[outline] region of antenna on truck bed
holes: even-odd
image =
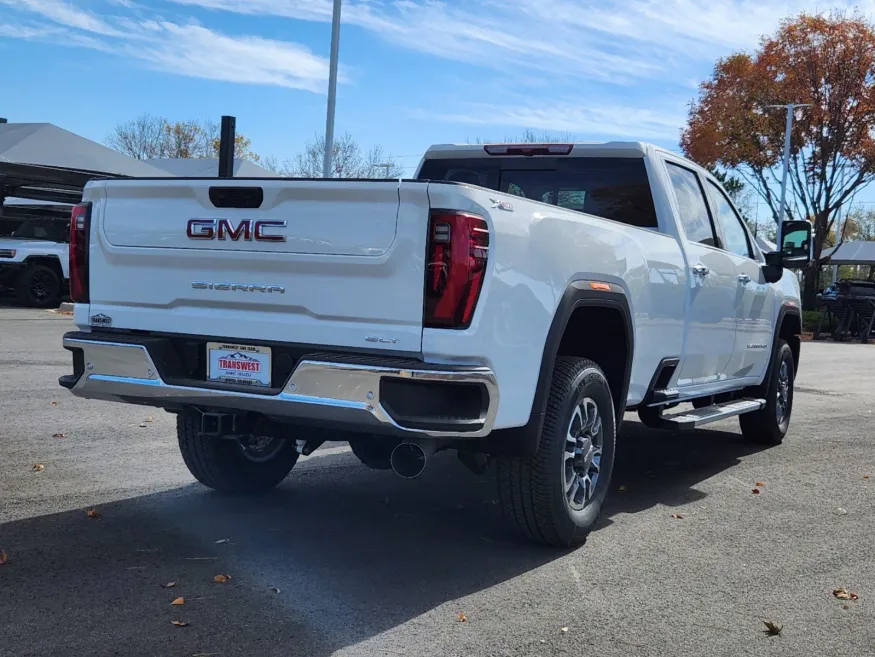
[[[234,167],[236,118],[232,116],[222,116],[221,123],[218,169],[218,178],[230,178],[234,176]]]

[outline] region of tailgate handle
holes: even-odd
[[[209,198],[215,208],[239,208],[246,209],[259,208],[263,201],[263,189],[260,187],[209,187]]]

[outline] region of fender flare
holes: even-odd
[[[802,314],[800,309],[797,305],[785,302],[779,310],[774,328],[772,348],[772,357],[780,338],[781,330],[785,320],[789,316],[794,316],[798,319],[800,332],[802,327]],[[791,349],[794,355],[796,372],[797,374],[800,361],[800,344],[791,344]],[[774,358],[770,357],[769,364],[767,368],[765,378],[762,380],[765,382],[769,381],[771,376],[774,362]]]
[[[41,264],[51,262],[52,264],[47,266],[54,267],[55,263],[57,264],[57,273],[59,273],[59,278],[62,284],[66,279],[64,272],[64,268],[60,257],[54,254],[46,254],[42,255],[29,255],[22,260],[22,264],[27,267],[28,266]]]
[[[545,416],[553,370],[563,336],[574,311],[581,307],[602,308],[616,310],[622,315],[626,331],[626,362],[622,381],[614,400],[617,427],[619,427],[625,410],[630,381],[634,348],[634,331],[630,306],[625,290],[617,284],[590,280],[579,280],[569,284],[559,302],[546,338],[529,421],[522,427],[494,430],[487,439],[486,451],[491,454],[504,454],[521,456],[534,455],[537,451]],[[592,284],[599,284],[599,289]]]

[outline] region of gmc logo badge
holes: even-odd
[[[188,238],[204,240],[228,240],[239,241],[286,242],[285,235],[267,232],[273,229],[286,227],[287,221],[253,220],[244,220],[238,223],[235,227],[232,221],[227,219],[193,219],[188,221],[186,232]]]

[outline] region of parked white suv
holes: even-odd
[[[29,306],[46,308],[57,307],[67,287],[69,222],[49,219],[29,219],[22,222],[9,237],[0,237],[0,288],[5,288],[13,292],[21,303]]]
[[[73,353],[74,372],[59,382],[80,397],[159,406],[178,415],[178,446],[192,474],[207,486],[226,491],[266,490],[281,482],[299,458],[327,440],[346,440],[365,464],[416,477],[434,451],[452,448],[476,472],[495,460],[502,507],[529,539],[556,546],[579,542],[593,529],[609,488],[618,427],[626,411],[636,409],[646,424],[680,431],[739,414],[745,438],[767,444],[780,443],[789,427],[801,326],[798,279],[784,268],[810,261],[811,228],[806,222],[786,222],[783,253],[762,254],[720,184],[700,166],[646,143],[613,143],[432,147],[413,181],[355,181],[286,179],[176,179],[92,181],[74,212],[70,272],[78,331],[65,336],[63,345]],[[669,415],[664,410],[688,401],[695,407]]]

